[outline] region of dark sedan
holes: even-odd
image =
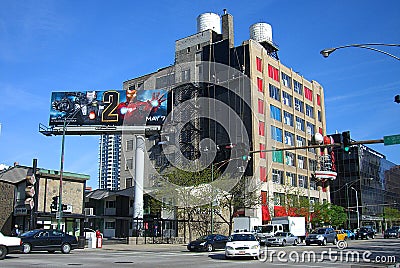
[[[400,233],[398,229],[392,228],[390,228],[384,231],[384,238],[400,238]]]
[[[70,251],[77,248],[78,242],[76,237],[57,230],[45,230],[42,229],[38,230],[32,230],[27,232],[20,235],[22,241],[23,253],[29,253],[32,251],[47,251],[53,253],[58,250],[65,254],[70,253]]]
[[[374,239],[375,237],[375,231],[370,227],[361,227],[355,234],[355,239]]]
[[[213,234],[211,235],[203,236],[195,240],[190,242],[187,246],[188,251],[208,251],[210,252],[215,250],[216,249],[224,249],[225,247],[226,242],[228,241],[228,237],[223,235],[217,234]]]

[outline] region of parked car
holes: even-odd
[[[344,232],[347,234],[347,238],[353,240],[355,239],[355,233],[353,231],[349,230],[343,230],[343,232]]]
[[[187,246],[188,251],[209,251],[209,252],[213,251],[217,249],[224,249],[225,247],[226,242],[228,241],[228,237],[223,235],[217,234],[211,234],[213,235],[202,236],[195,240],[190,242]]]
[[[289,232],[277,232],[273,237],[269,238],[267,238],[265,244],[268,246],[274,245],[277,246],[284,246],[288,244],[293,245],[297,245],[299,241],[299,238]]]
[[[314,244],[323,245],[327,245],[327,243],[333,243],[335,246],[337,242],[338,241],[336,233],[334,229],[332,228],[319,228],[315,230],[312,233],[308,234],[305,240],[306,245]]]
[[[243,232],[239,233],[235,233],[230,236],[229,237],[225,247],[225,258],[227,259],[235,257],[251,257],[256,258],[260,253],[260,246],[259,242],[256,238],[253,233],[249,232]]]
[[[343,232],[345,231],[339,230],[335,230],[335,233],[336,231],[338,241],[342,241],[347,240],[347,233]]]
[[[400,238],[400,233],[399,229],[391,228],[389,228],[384,231],[384,238]]]
[[[21,245],[22,245],[21,239],[18,237],[14,237],[4,236],[0,231],[0,260],[3,260],[6,256],[8,253],[21,251],[22,249]]]
[[[355,235],[355,239],[370,239],[368,238],[374,239],[375,237],[375,233],[374,229],[370,227],[364,226],[357,230],[356,234]]]
[[[29,253],[32,251],[47,251],[53,253],[58,250],[67,255],[72,250],[77,248],[78,242],[76,237],[57,230],[50,230],[36,229],[24,233],[20,235],[22,242],[23,253]]]

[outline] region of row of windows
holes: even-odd
[[[313,180],[309,180],[308,176],[297,174],[289,172],[286,172],[286,176],[284,176],[284,171],[275,169],[272,169],[272,180],[274,184],[288,185],[296,187],[306,188],[306,190],[309,186],[311,190],[313,190],[317,189],[316,184],[317,183]]]

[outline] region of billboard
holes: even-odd
[[[80,126],[89,125],[109,125],[113,126],[122,125],[140,126],[147,125],[162,125],[167,115],[167,90],[155,89],[153,90],[118,90],[96,91],[58,92],[52,92],[49,126],[62,126],[63,124]]]

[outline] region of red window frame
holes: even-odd
[[[263,79],[258,77],[257,77],[257,81],[258,91],[260,92],[264,92],[263,87]]]
[[[266,152],[260,152],[260,158],[265,159],[266,157]],[[260,151],[266,150],[265,149],[265,144],[260,143]]]
[[[278,82],[280,81],[279,73],[278,69],[270,65],[268,65],[268,76]]]
[[[312,90],[304,86],[304,92],[305,98],[311,101],[313,100],[313,94]]]
[[[263,114],[264,114],[264,101],[260,99],[258,99],[258,113]]]
[[[317,103],[320,107],[321,105],[321,97],[318,93],[317,95]]]
[[[266,179],[266,168],[264,167],[260,167],[260,181],[264,182],[268,181]],[[263,204],[265,204],[264,202]]]
[[[258,57],[256,57],[256,67],[258,71],[262,72],[262,59]]]
[[[259,135],[261,136],[265,136],[265,123],[263,121],[259,121]]]

